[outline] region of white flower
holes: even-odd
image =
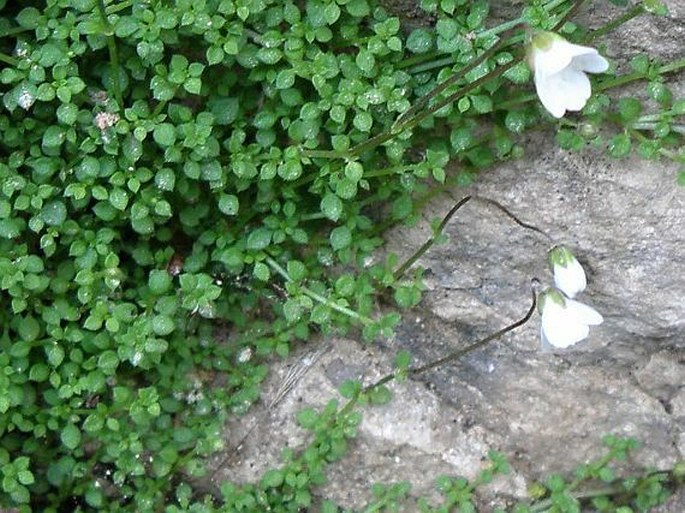
[[[581,265],[570,250],[564,246],[555,246],[549,252],[549,261],[552,267],[556,287],[564,293],[568,298],[573,298],[586,288],[587,282],[585,273]]]
[[[540,31],[533,35],[528,50],[528,58],[529,64],[534,73],[534,79],[537,93],[544,107],[556,118],[561,118],[567,110],[572,111],[578,111],[582,109],[591,95],[591,85],[586,73],[603,73],[608,69],[609,65],[608,61],[598,53],[596,49],[570,43],[556,33]]]
[[[541,331],[541,338],[543,349],[552,346],[559,348],[566,348],[586,338],[589,333],[589,326],[603,323],[603,317],[593,308],[577,301],[565,298],[561,292],[554,288],[548,288],[540,294],[538,306],[542,316]]]

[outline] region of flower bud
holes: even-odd
[[[571,251],[566,246],[555,246],[549,252],[548,257],[554,276],[555,286],[564,293],[567,297],[572,298],[584,290],[587,284],[586,276],[582,266],[577,260]]]

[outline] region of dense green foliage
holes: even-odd
[[[354,153],[355,146],[392,127],[397,117],[422,96],[495,44],[506,27],[486,29],[488,2],[455,0],[421,2],[435,15],[435,25],[404,33],[399,18],[369,0],[224,0],[136,1],[54,0],[16,3],[0,0],[0,82],[2,88],[0,186],[0,448],[1,504],[46,511],[85,509],[115,511],[159,511],[175,500],[183,511],[194,501],[191,488],[177,480],[177,475],[202,476],[202,459],[222,447],[221,430],[227,415],[243,413],[258,396],[265,355],[286,355],[293,340],[306,339],[312,330],[327,332],[360,326],[368,339],[390,331],[399,316],[376,312],[377,293],[384,291],[402,308],[419,301],[419,280],[392,275],[397,259],[373,260],[385,227],[413,220],[425,198],[441,186],[465,185],[496,160],[522,154],[514,136],[547,116],[527,98],[528,71],[514,47],[496,52],[444,92],[445,96],[508,63],[511,68],[374,148]],[[224,487],[227,511],[254,511],[257,495],[289,512],[310,504],[309,485],[322,481],[321,465],[340,456],[357,417],[316,430],[320,446],[299,458],[293,475],[276,471],[264,477],[259,493]],[[571,2],[531,3],[520,20],[549,29]],[[619,114],[631,122],[639,118],[640,107],[624,102]],[[577,146],[581,128],[559,133],[569,146]],[[594,103],[589,113],[599,123],[603,104]],[[618,139],[612,151],[623,156],[625,144]],[[280,499],[267,499],[271,488],[280,490]]]

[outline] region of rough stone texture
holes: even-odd
[[[607,433],[636,437],[644,446],[626,466],[631,469],[668,468],[685,455],[685,190],[675,185],[676,166],[633,158],[614,162],[593,151],[570,153],[557,149],[549,132],[528,140],[526,157],[484,173],[470,190],[455,190],[428,205],[421,224],[389,233],[387,250],[407,257],[430,236],[430,219],[442,217],[465,193],[497,200],[521,220],[543,230],[549,238],[520,226],[490,204],[473,200],[462,208],[448,225],[449,243],[432,248],[418,264],[425,268],[426,295],[420,309],[407,313],[395,339],[371,347],[346,339],[314,342],[330,346],[286,397],[272,408],[267,407],[287,373],[304,355],[275,363],[264,393],[263,403],[227,427],[227,447],[243,441],[241,451],[230,450],[215,461],[215,482],[223,478],[253,483],[265,469],[276,467],[283,447],[302,447],[308,436],[295,423],[294,414],[305,405],[320,406],[337,396],[336,387],[351,376],[371,382],[389,370],[394,353],[407,348],[421,364],[475,341],[521,317],[530,305],[530,278],[552,283],[545,256],[553,241],[571,246],[588,273],[589,286],[580,299],[602,312],[606,322],[592,331],[589,339],[566,351],[542,353],[539,348],[539,319],[537,315],[524,327],[450,365],[391,387],[396,398],[386,406],[365,409],[359,434],[346,457],[330,467],[330,481],[319,493],[349,507],[363,507],[371,496],[370,483],[411,481],[413,496],[432,494],[434,479],[441,474],[475,476],[490,448],[505,452],[514,468],[507,480],[498,480],[484,496],[482,511],[491,511],[496,503],[523,496],[530,482],[551,472],[566,472],[601,453],[601,436]],[[671,17],[635,19],[606,40],[606,53],[622,67],[633,55],[645,52],[668,59],[683,56],[685,45],[685,2],[670,0]],[[607,2],[597,2],[580,16],[594,27],[621,12]],[[682,491],[657,511],[664,513],[685,512],[685,496]],[[674,88],[683,96],[685,84],[675,80]]]

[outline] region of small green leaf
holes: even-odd
[[[357,18],[361,18],[369,15],[371,11],[369,6],[367,0],[351,0],[347,3],[346,8],[350,15]]]
[[[51,148],[56,148],[60,147],[66,138],[66,129],[61,126],[54,125],[48,127],[45,131],[43,136],[42,143],[43,147],[50,149]]]
[[[256,262],[254,266],[253,273],[254,276],[261,281],[266,282],[270,279],[270,269],[265,263],[261,262]]]
[[[338,221],[343,211],[343,204],[339,197],[331,193],[327,193],[322,200],[320,206],[321,210],[325,216],[329,219],[333,221]]]
[[[153,131],[153,138],[160,146],[167,147],[173,146],[176,140],[176,133],[175,128],[172,124],[168,123],[163,123],[156,126]]]
[[[239,201],[237,196],[228,194],[221,194],[219,199],[218,206],[221,211],[226,215],[232,216],[237,215],[239,208]]]
[[[403,369],[407,369],[411,363],[412,358],[410,353],[405,350],[401,350],[396,355],[394,364],[396,368],[401,370]]]
[[[369,132],[373,123],[373,119],[370,113],[363,111],[361,111],[356,113],[355,117],[353,119],[353,124],[359,131],[364,132]]]
[[[168,335],[173,332],[175,328],[175,324],[174,320],[170,317],[165,315],[158,315],[152,318],[152,328],[154,333],[159,336],[164,336]]]
[[[301,318],[302,314],[302,307],[299,301],[295,299],[291,298],[286,301],[283,306],[283,313],[286,320],[290,323],[295,323]]]
[[[640,101],[634,98],[621,98],[618,103],[619,112],[623,121],[630,122],[636,120],[639,116],[641,112],[642,108]]]
[[[298,260],[290,260],[287,264],[287,270],[288,274],[292,280],[297,282],[302,280],[306,277],[307,273],[307,268],[303,263]]]
[[[29,315],[22,320],[19,324],[18,329],[19,335],[22,340],[26,341],[31,342],[37,339],[40,333],[40,324],[34,317]]]
[[[60,365],[64,359],[65,355],[64,349],[58,344],[55,342],[52,344],[50,344],[45,347],[45,350],[48,361],[54,368]]]
[[[246,245],[248,250],[260,250],[264,249],[270,245],[272,236],[272,231],[264,227],[260,227],[252,231],[248,236]]]
[[[330,242],[332,246],[335,250],[339,250],[344,248],[350,245],[352,241],[352,234],[349,228],[345,226],[341,226],[334,229],[331,233],[330,238]]]
[[[81,439],[81,433],[79,429],[73,424],[67,424],[62,431],[60,435],[60,438],[65,447],[71,450],[76,449],[80,445]]]
[[[631,147],[631,140],[628,134],[619,134],[612,138],[610,142],[608,147],[608,151],[611,156],[615,158],[621,158],[626,156],[630,153]]]
[[[418,28],[411,32],[407,39],[406,45],[407,49],[413,53],[425,53],[429,51],[433,48],[433,32],[423,28]]]

